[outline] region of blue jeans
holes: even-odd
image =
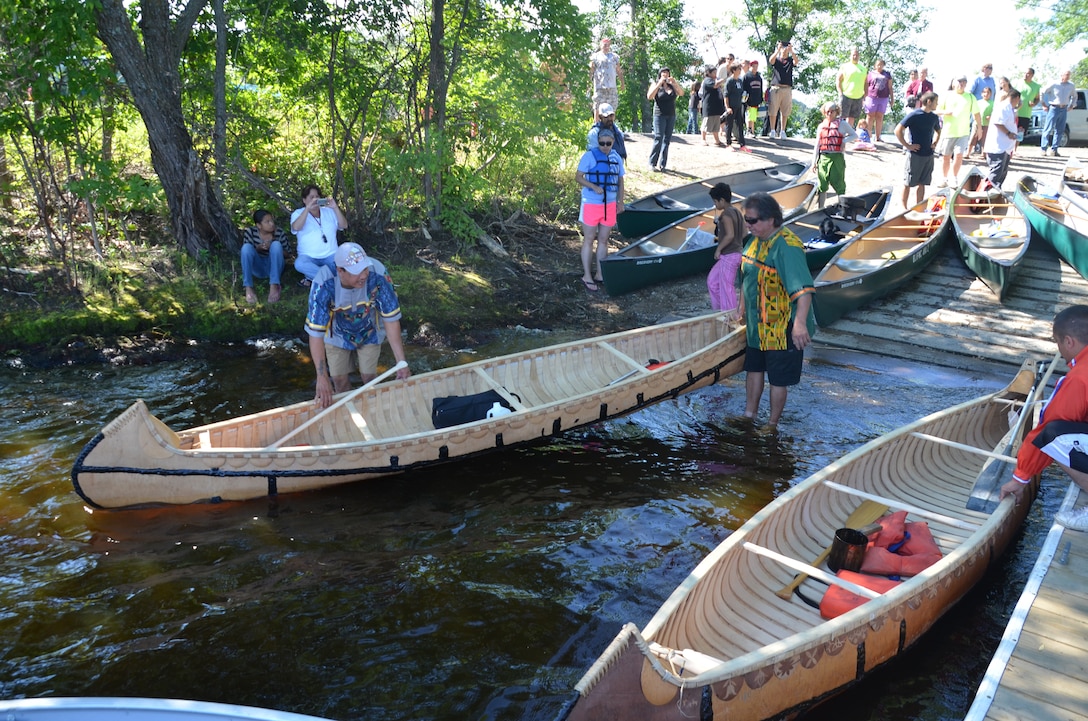
[[[667,165],[668,151],[675,125],[676,115],[665,115],[653,114],[653,129],[654,139],[649,158],[650,167],[658,165],[663,168]]]
[[[699,116],[698,112],[693,111],[689,113],[689,118],[686,133],[689,134],[696,134],[700,132]]]
[[[252,243],[244,243],[241,252],[241,260],[243,276],[243,285],[250,288],[254,286],[253,277],[264,278],[269,278],[271,284],[277,285],[281,283],[281,277],[285,264],[284,254],[281,242],[273,241],[270,245],[267,256],[260,254]]]
[[[329,267],[335,275],[336,272],[335,259],[335,255],[330,255],[323,258],[315,258],[308,256],[300,255],[296,259],[294,265],[295,269],[307,279],[312,281],[318,270],[323,266]]]
[[[1067,117],[1067,108],[1058,108],[1051,105],[1046,115],[1042,132],[1041,141],[1041,148],[1044,152],[1049,148],[1057,149],[1061,136],[1065,129]]]

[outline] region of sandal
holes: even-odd
[[[598,292],[599,288],[596,282],[586,280],[581,278],[581,281],[584,285],[587,291],[594,293]]]
[[[298,284],[300,287],[307,288],[311,287],[312,283],[308,278],[302,278]]]

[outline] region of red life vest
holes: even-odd
[[[842,152],[844,139],[837,120],[832,123],[826,122],[820,125],[818,143],[818,148],[820,153]]]

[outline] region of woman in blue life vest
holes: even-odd
[[[583,270],[582,281],[588,291],[596,293],[602,280],[600,262],[607,256],[609,231],[616,224],[616,214],[623,211],[623,176],[625,172],[622,159],[613,149],[616,140],[612,130],[601,129],[597,137],[598,147],[586,151],[579,162],[575,178],[582,188],[580,220],[583,230],[583,244],[581,254]],[[596,275],[593,274],[592,261],[595,254],[597,261]]]

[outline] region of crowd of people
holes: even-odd
[[[831,188],[841,196],[847,193],[845,151],[899,150],[905,157],[902,205],[908,207],[912,190],[921,203],[926,186],[956,186],[964,159],[978,153],[986,158],[988,181],[999,187],[1005,179],[1010,159],[1030,125],[1032,108],[1040,105],[1047,112],[1040,145],[1044,155],[1055,156],[1067,109],[1075,102],[1075,89],[1066,70],[1059,81],[1043,88],[1029,67],[1018,80],[992,77],[993,65],[986,62],[971,82],[965,73],[954,77],[946,90],[937,91],[925,66],[911,71],[901,94],[905,115],[886,138],[884,122],[896,98],[896,80],[881,58],[870,69],[860,64],[860,51],[855,47],[834,75],[837,100],[823,104],[813,147],[820,207]],[[758,192],[742,200],[743,213],[736,210],[730,185],[719,182],[708,191],[715,210],[716,246],[707,284],[712,308],[744,321],[747,329],[745,417],[756,418],[765,384],[770,386],[768,426],[776,427],[785,406],[788,388],[800,381],[804,350],[815,330],[812,300],[814,285],[799,238],[784,226],[782,210],[772,196]],[[746,137],[757,134],[758,107],[767,105],[766,134],[771,141],[786,139],[793,105],[793,88],[800,61],[791,41],[779,41],[769,59],[769,79],[762,78],[759,61],[738,60],[730,53],[702,70],[703,77],[686,87],[663,67],[647,88],[646,99],[653,102],[653,146],[648,160],[651,171],[666,170],[676,119],[677,100],[689,91],[687,133],[699,133],[704,144],[748,152]],[[608,234],[623,210],[623,180],[627,155],[615,116],[622,73],[609,39],[605,38],[590,60],[594,120],[576,176],[582,191],[582,282],[588,292],[598,292],[601,281],[600,263],[607,255]],[[935,178],[936,158],[941,157],[940,178]]]

